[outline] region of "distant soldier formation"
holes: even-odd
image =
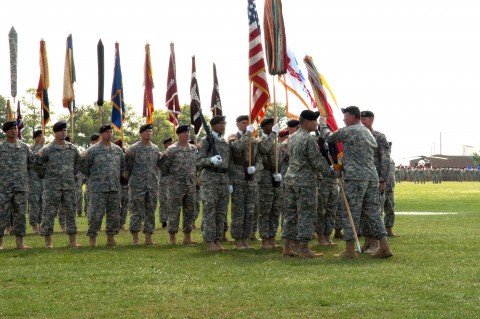
[[[386,258],[393,255],[386,236],[394,237],[394,189],[396,181],[446,181],[448,169],[415,178],[411,172],[417,170],[397,167],[390,157],[391,145],[383,134],[372,128],[374,113],[352,106],[342,110],[346,127],[332,132],[318,112],[304,110],[298,118],[289,121],[282,131],[272,118],[265,118],[258,129],[250,124],[249,116],[241,115],[236,118],[237,133],[225,137],[226,120],[223,115],[211,118],[208,135],[197,142],[190,140],[190,124],[176,127],[176,137],[164,139],[161,149],[152,143],[153,124],[140,126],[138,142],[125,148],[121,139],[113,142],[113,126],[103,124],[97,133],[92,134],[90,147],[81,153],[67,136],[67,122],[58,122],[53,125],[53,141],[45,145],[43,131],[33,131],[34,144],[30,147],[17,138],[18,129],[14,120],[2,124],[7,139],[0,143],[0,249],[4,249],[3,236],[10,233],[16,237],[16,249],[30,249],[23,241],[26,234],[26,215],[27,209],[32,232],[43,236],[47,250],[54,247],[54,218],[58,216],[62,232],[68,236],[68,247],[78,248],[77,219],[84,211],[88,221],[87,235],[91,247],[97,246],[97,237],[105,217],[106,246],[116,246],[115,236],[121,231],[130,231],[133,245],[140,245],[140,233],[145,245],[156,245],[153,237],[156,229],[163,228],[169,233],[169,243],[176,246],[179,229],[183,235],[182,244],[193,246],[192,231],[199,227],[208,252],[227,251],[224,243],[233,237],[235,250],[252,250],[251,242],[259,236],[262,250],[280,250],[284,257],[318,258],[324,255],[312,249],[311,240],[317,241],[318,247],[337,246],[333,238],[344,238],[347,247],[338,257],[354,258],[356,254],[351,218],[356,232],[365,236],[365,243],[360,250],[377,258]],[[330,146],[342,142],[343,152],[334,155]],[[345,187],[347,203],[342,198],[339,186]],[[202,223],[195,223],[200,214]],[[278,245],[279,236],[284,246]],[[159,204],[159,217],[155,216]],[[472,176],[465,171],[462,176]]]

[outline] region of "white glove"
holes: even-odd
[[[233,193],[233,185],[229,185],[229,192],[230,194]]]
[[[253,133],[255,131],[255,127],[252,125],[248,125],[246,129],[248,131],[251,133]]]
[[[253,166],[249,166],[251,167],[247,167],[247,173],[250,174],[250,175],[255,173],[256,172],[256,168]]]
[[[212,157],[211,156],[210,160],[213,165],[216,166],[220,165],[222,163],[222,159],[220,155],[216,155]]]
[[[276,133],[277,135],[279,132],[279,128],[278,124],[275,124],[272,128],[272,132]]]
[[[282,177],[281,174],[272,174],[273,177],[276,182],[280,182],[282,181]]]

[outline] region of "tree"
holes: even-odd
[[[474,152],[472,155],[472,158],[473,164],[475,167],[480,166],[480,155],[478,153]]]

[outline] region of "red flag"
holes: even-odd
[[[178,94],[176,76],[176,68],[174,48],[174,44],[171,42],[170,47],[171,52],[170,55],[168,73],[167,83],[166,102],[166,106],[168,110],[170,116],[169,117],[170,122],[175,126],[179,125],[178,121],[178,117],[180,113],[180,107],[178,98]]]
[[[144,98],[143,113],[143,117],[147,117],[146,124],[152,124],[153,122],[154,103],[153,102],[153,90],[154,86],[150,55],[150,51],[149,44],[146,44],[145,49],[146,54],[145,56],[144,75],[145,73],[144,82]]]
[[[252,101],[253,107],[250,116],[252,124],[259,124],[263,119],[270,100],[269,90],[266,75],[264,56],[261,39],[258,17],[254,0],[249,0],[248,3],[249,31],[249,78],[253,87],[252,92]]]
[[[213,66],[214,84],[212,92],[211,101],[211,107],[212,115],[215,116],[217,115],[222,116],[222,108],[219,90],[219,87],[215,63],[214,62]]]
[[[196,76],[195,56],[192,56],[192,68],[191,85],[190,90],[191,100],[190,107],[191,119],[191,123],[194,127],[194,132],[197,136],[202,126],[202,120],[200,116],[201,104],[200,100],[198,84]]]

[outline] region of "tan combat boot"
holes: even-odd
[[[270,250],[274,248],[272,247],[270,242],[268,238],[262,238],[262,240],[261,244],[260,249],[265,250]]]
[[[191,237],[191,233],[184,233],[184,235],[183,244],[188,245],[197,244],[197,242],[192,240]]]
[[[66,233],[66,226],[64,225],[60,225],[61,234],[62,233]]]
[[[39,225],[37,224],[33,225],[32,226],[32,233],[35,235],[39,234],[40,230],[39,229]]]
[[[247,249],[254,249],[253,247],[249,246],[248,241],[247,239],[243,239],[241,240],[243,244],[243,246]]]
[[[139,245],[139,233],[137,232],[132,232],[132,244],[135,245]]]
[[[215,245],[217,245],[220,249],[221,251],[225,251],[229,250],[225,247],[221,245],[219,240],[215,240],[217,241],[214,241]]]
[[[300,248],[299,257],[306,258],[322,257],[325,255],[322,253],[316,253],[310,250],[308,242],[300,242]]]
[[[334,233],[334,238],[338,239],[342,239],[343,237],[342,230],[340,229],[336,229]]]
[[[336,257],[347,258],[356,258],[355,245],[354,241],[346,241],[346,247],[344,251],[342,253],[333,255]]]
[[[339,244],[337,243],[336,243],[331,240],[330,235],[324,235],[326,241],[329,245],[330,246],[336,246]]]
[[[16,236],[16,249],[19,250],[24,250],[31,249],[31,247],[29,246],[24,245],[23,241],[23,237],[19,236]]]
[[[360,247],[361,252],[364,253],[365,251],[369,249],[372,244],[372,241],[376,239],[372,236],[365,236],[365,240],[364,244]]]
[[[76,234],[70,234],[69,237],[69,247],[74,248],[78,248],[82,246],[78,244],[76,240]]]
[[[216,252],[221,251],[221,248],[218,246],[213,242],[207,242],[207,251],[210,252]]]
[[[107,235],[107,240],[106,245],[112,247],[116,246],[116,242],[114,238],[114,235]]]
[[[373,254],[378,250],[379,246],[377,239],[372,236],[370,240],[370,244],[369,248],[365,251],[362,250],[362,252],[369,254]]]
[[[275,237],[269,237],[270,245],[273,248],[271,249],[276,249],[281,247],[281,246],[276,244],[276,242]]]
[[[176,234],[174,233],[170,233],[169,242],[169,244],[176,245]]]
[[[393,231],[393,227],[388,227],[386,228],[387,234],[387,236],[392,237],[398,237]]]
[[[0,239],[0,250],[3,250],[4,246],[3,241],[3,236],[1,236]]]
[[[299,254],[300,250],[299,247],[299,243],[300,245],[299,241],[295,240],[290,240],[290,246],[292,250],[293,251],[298,254]]]
[[[153,234],[149,232],[145,232],[145,239],[144,244],[148,246],[152,246],[156,244],[153,240],[152,237]]]
[[[243,239],[235,239],[235,249],[238,250],[247,250],[248,248],[244,246],[244,244],[242,240]]]
[[[48,249],[52,249],[53,247],[51,236],[52,235],[47,235],[44,237],[45,243],[45,248]]]
[[[96,237],[90,237],[89,242],[90,247],[96,247]]]
[[[283,242],[283,247],[282,256],[285,257],[295,257],[299,255],[297,253],[293,251],[291,246],[292,240],[286,239],[284,239]]]
[[[383,237],[379,239],[379,247],[377,251],[373,255],[374,258],[387,258],[393,256],[393,254],[389,247],[388,242],[386,236],[383,236]]]
[[[319,234],[317,237],[318,244],[321,246],[329,246],[329,244],[326,240],[324,234]]]

